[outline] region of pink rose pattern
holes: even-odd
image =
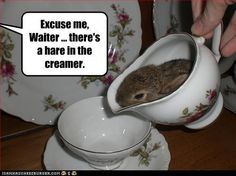
[[[16,91],[14,91],[13,86],[15,81],[16,81],[14,77],[15,73],[15,66],[12,61],[12,52],[14,48],[14,45],[10,35],[3,30],[3,31],[0,32],[0,52],[1,60],[0,69],[0,73],[2,77],[7,83],[8,87],[6,91],[7,92],[9,96],[14,95],[18,95]],[[48,111],[49,109],[55,111],[62,110],[65,108],[66,102],[62,101],[60,101],[56,102],[52,95],[50,95],[46,97],[45,96],[43,101],[44,107],[44,111]]]
[[[123,7],[122,9],[119,5],[112,4],[111,7],[113,9],[117,19],[117,22],[118,24],[114,26],[114,28],[109,34],[110,37],[115,37],[117,41],[117,47],[120,48],[121,48],[125,41],[125,37],[129,36],[133,36],[135,32],[134,30],[130,29],[127,28],[127,24],[128,26],[132,20],[129,16],[125,11]]]
[[[104,77],[102,77],[101,81],[104,83],[102,84],[109,85],[112,83],[113,79],[114,79],[112,75],[108,75]]]
[[[206,97],[208,100],[209,104],[205,105],[201,103],[197,106],[196,107],[194,111],[193,112],[189,112],[189,108],[188,107],[184,108],[184,111],[183,109],[182,114],[184,115],[179,118],[184,118],[186,123],[189,123],[194,121],[197,120],[203,116],[216,101],[217,96],[217,92],[216,89],[212,89],[214,90],[210,90],[206,91]]]
[[[10,35],[3,30],[0,33],[0,54],[1,60],[0,69],[0,73],[4,81],[6,81],[8,87],[6,91],[8,94],[8,96],[15,95],[19,95],[14,91],[13,86],[15,81],[16,81],[14,77],[15,73],[15,66],[12,61],[12,52],[14,48],[14,45]]]
[[[4,61],[5,63],[1,65],[1,73],[3,77],[5,77],[9,78],[13,77],[13,76],[15,73],[15,66],[9,61],[6,60]]]
[[[216,90],[214,89],[215,90],[211,90],[207,91],[206,98],[208,98],[209,104],[213,104],[215,102],[217,94]]]
[[[117,20],[117,23],[109,33],[109,37],[117,39],[115,44],[110,43],[109,46],[110,46],[108,50],[108,73],[104,76],[100,77],[102,76],[93,77],[95,76],[89,77],[81,77],[80,81],[79,82],[84,89],[86,89],[90,83],[95,82],[99,82],[105,85],[105,86],[109,86],[112,82],[114,79],[114,75],[120,72],[121,70],[119,63],[121,62],[125,63],[126,61],[124,54],[128,51],[122,48],[124,44],[126,41],[126,37],[130,37],[134,36],[135,31],[131,29],[128,28],[128,26],[132,20],[129,15],[125,12],[124,8],[122,8],[118,5],[112,4],[111,7],[114,12],[115,16]]]

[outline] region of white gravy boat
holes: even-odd
[[[195,37],[187,33],[174,34],[170,34],[160,39],[153,44],[138,58],[113,81],[108,90],[107,95],[108,102],[112,112],[116,114],[125,111],[133,111],[139,113],[145,118],[155,123],[170,125],[184,125],[189,128],[194,129],[199,129],[207,126],[213,122],[219,115],[223,106],[223,99],[220,90],[220,74],[218,66],[218,62],[220,58],[219,48],[222,29],[222,25],[221,24],[215,29],[212,44],[212,51],[204,45],[205,41],[204,37]],[[169,95],[157,100],[132,106],[122,107],[116,102],[116,95],[118,87],[127,75],[133,71],[141,67],[152,64],[159,65],[165,62],[180,58],[188,58],[193,60],[193,68],[187,80],[175,91]]]

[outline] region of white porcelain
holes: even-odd
[[[158,132],[158,130],[153,128],[151,131],[151,139],[146,143],[145,141],[146,146],[142,146],[143,151],[148,154],[143,157],[139,154],[134,156],[134,155],[127,157],[121,165],[115,170],[168,170],[169,165],[170,161],[170,153],[167,142],[162,134]],[[46,146],[44,153],[43,158],[44,165],[47,170],[96,170],[92,167],[85,161],[80,157],[76,155],[67,148],[59,138],[57,133],[54,133],[49,139]],[[160,146],[155,150],[152,149],[157,145]]]
[[[226,76],[228,77],[221,78],[221,91],[223,96],[224,102],[224,107],[231,111],[231,112],[236,113],[236,83],[235,81],[231,75]],[[221,59],[219,66],[221,74],[222,74],[229,70],[233,64],[236,60],[236,54],[234,54],[234,55],[228,58]],[[236,74],[236,67],[235,65],[234,70],[234,75],[235,73]],[[235,76],[236,79],[236,75]]]
[[[76,154],[82,157],[93,167],[101,169],[113,169],[119,167],[123,160],[136,150],[141,147],[150,134],[151,128],[151,122],[138,117],[131,113],[127,113],[114,116],[114,115],[110,110],[105,97],[93,97],[92,98],[88,98],[75,103],[67,108],[60,116],[58,122],[58,130],[62,139],[67,147]]]
[[[109,105],[114,113],[118,113],[122,111],[133,111],[140,114],[145,118],[156,123],[171,125],[179,125],[188,124],[187,127],[192,128],[188,123],[198,120],[202,122],[198,127],[202,128],[208,125],[218,117],[219,113],[217,113],[213,116],[207,113],[212,109],[221,110],[222,106],[216,108],[215,101],[219,101],[218,105],[221,105],[219,97],[220,93],[220,75],[217,61],[218,62],[220,58],[219,50],[218,50],[220,41],[221,29],[220,24],[215,31],[214,37],[213,52],[208,49],[204,44],[205,40],[203,37],[196,38],[186,33],[174,34],[170,34],[158,40],[145,51],[146,52],[134,62],[120,75],[112,83],[108,90],[107,96]],[[120,106],[116,101],[116,92],[120,84],[129,73],[143,66],[151,64],[158,65],[167,61],[180,58],[191,59],[194,64],[190,75],[183,85],[171,94],[163,98],[158,100],[124,108]],[[204,124],[201,119],[208,119],[209,118]]]
[[[236,114],[236,84],[232,78],[233,77],[228,77],[221,80],[221,91],[223,96],[224,102],[224,107]]]
[[[6,30],[11,38],[14,49],[10,52],[12,57],[7,60],[11,63],[9,66],[8,72],[3,78],[1,89],[1,96],[2,100],[1,109],[26,121],[44,125],[54,125],[58,116],[65,108],[74,103],[85,98],[96,96],[103,95],[111,81],[137,57],[141,48],[141,37],[142,33],[141,26],[141,15],[138,1],[134,0],[125,2],[116,0],[110,1],[105,0],[93,1],[69,0],[21,0],[13,1],[8,0],[4,1],[0,1],[0,9],[1,23],[17,26],[21,26],[21,17],[24,12],[29,11],[102,11],[106,13],[108,17],[108,32],[109,48],[108,52],[109,70],[105,76],[101,77],[27,77],[21,73],[21,36],[15,33]],[[124,40],[118,40],[118,36],[114,34],[114,31],[121,27],[126,20],[124,29],[119,35]]]
[[[191,5],[191,1],[184,1],[168,0],[162,1],[158,0],[154,0],[153,3],[153,21],[154,31],[156,39],[160,39],[159,38],[171,33],[182,32],[186,32],[190,33],[191,31],[190,30],[193,23],[192,16]]]

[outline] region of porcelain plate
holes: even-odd
[[[138,1],[109,1],[103,0],[95,1],[67,0],[61,1],[49,0],[45,1],[41,0],[21,0],[17,1],[0,1],[1,22],[3,23],[21,27],[21,17],[24,12],[29,11],[101,11],[106,13],[108,17],[108,64],[109,62],[108,72],[105,76],[99,77],[28,77],[23,75],[21,71],[21,36],[16,33],[4,30],[4,35],[2,41],[4,46],[8,46],[4,53],[1,64],[3,71],[2,75],[3,79],[1,91],[2,103],[1,109],[24,120],[38,124],[53,125],[61,111],[73,103],[82,99],[105,94],[107,88],[114,78],[130,64],[139,54],[141,46],[141,17]]]

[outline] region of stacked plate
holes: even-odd
[[[22,0],[18,1],[0,1],[1,23],[21,27],[21,15],[27,11],[102,11],[106,13],[108,17],[108,38],[109,42],[108,51],[109,70],[107,74],[101,77],[26,77],[21,71],[21,36],[15,33],[5,30],[1,31],[4,43],[7,49],[4,53],[1,64],[1,68],[5,68],[2,73],[3,81],[3,85],[1,91],[1,96],[3,100],[2,109],[8,113],[27,121],[42,125],[55,125],[58,115],[66,108],[70,105],[82,99],[105,94],[107,88],[113,79],[129,65],[133,60],[137,58],[141,47],[141,37],[142,33],[141,26],[141,16],[138,1],[109,1],[104,0],[96,1],[76,1],[70,0],[54,2],[54,0],[42,1],[35,0],[31,1]],[[118,169],[125,170],[168,170],[170,159],[170,154],[166,140],[156,129],[152,129],[150,139],[142,148],[142,152],[148,155],[144,156],[140,153],[136,153],[126,159]],[[46,146],[44,157],[44,162],[46,169],[53,170],[93,170],[83,159],[79,158],[72,153],[63,145],[56,132],[49,140]]]
[[[8,49],[4,52],[4,56],[1,68],[5,68],[3,72],[3,85],[1,89],[1,96],[3,100],[2,109],[8,113],[19,117],[26,121],[44,125],[53,125],[61,111],[73,103],[85,98],[96,96],[104,94],[111,81],[121,72],[138,56],[141,46],[141,37],[142,33],[141,26],[141,16],[138,1],[121,2],[115,1],[109,2],[105,0],[95,1],[80,1],[68,0],[55,2],[54,0],[33,0],[31,1],[23,0],[17,1],[0,1],[1,23],[21,27],[21,16],[28,11],[101,11],[106,13],[108,17],[108,60],[109,64],[108,68],[108,72],[105,76],[83,77],[28,77],[23,74],[21,70],[21,35],[5,30],[2,32],[4,44]]]

